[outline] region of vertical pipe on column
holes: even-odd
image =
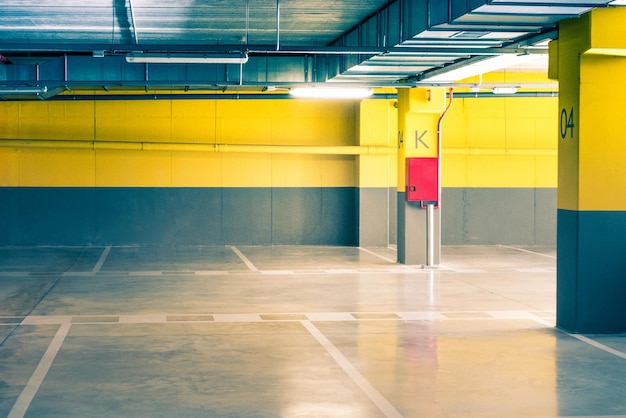
[[[434,203],[429,203],[425,206],[427,206],[427,266],[432,266],[435,264],[434,257],[435,250],[434,239],[435,235],[434,220]]]

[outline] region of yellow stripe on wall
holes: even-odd
[[[93,152],[81,150],[30,149],[21,149],[19,153],[19,165],[18,186],[36,186],[69,187],[92,186],[96,185],[96,167]]]
[[[0,124],[0,141],[5,138],[4,147],[0,146],[0,180],[3,186],[91,186],[116,187],[315,187],[356,186],[355,155],[324,155],[336,148],[338,154],[372,152],[377,150],[344,148],[359,146],[356,137],[358,104],[351,102],[322,102],[289,100],[187,101],[165,101],[25,102],[0,103],[0,115],[6,123]],[[296,149],[295,146],[311,146],[305,149]]]
[[[0,187],[18,186],[20,184],[19,165],[20,155],[18,149],[4,148],[0,148]]]
[[[395,187],[397,182],[397,111],[394,100],[367,100],[360,103],[281,100],[241,100],[237,101],[194,100],[186,101],[8,102],[0,103],[0,141],[4,138],[13,145],[0,147],[0,186],[94,186],[215,187]],[[455,99],[443,125],[442,187],[556,187],[557,99],[549,98],[509,99]],[[46,140],[63,140],[63,147],[80,139],[80,149],[57,149],[52,142],[43,149],[23,147],[18,143],[29,139]],[[279,150],[253,148],[253,146],[283,146],[286,153],[278,154]],[[337,146],[337,154],[352,153],[352,155],[323,155]],[[319,148],[301,152],[295,146],[314,146]],[[104,149],[100,145],[112,146],[117,149]]]
[[[360,106],[358,131],[359,145],[364,146],[380,147],[380,149],[393,150],[393,153],[384,153],[369,155],[361,155],[357,157],[356,162],[358,182],[358,186],[364,188],[384,188],[397,187],[397,147],[398,127],[397,100],[363,100]]]
[[[558,98],[463,98],[454,100],[453,104],[443,123],[442,187],[507,187],[522,188],[545,187],[552,188],[557,187],[557,118]]]

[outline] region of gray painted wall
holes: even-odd
[[[0,245],[172,244],[209,245],[233,244],[354,245],[381,247],[397,243],[398,214],[397,199],[398,194],[395,188],[346,188],[0,188]],[[442,192],[441,223],[443,245],[483,244],[556,245],[556,189],[472,188],[444,188]]]
[[[0,188],[0,245],[100,245],[104,244],[199,245],[247,244],[254,245],[333,245],[358,246],[358,190],[352,187],[320,188],[72,188],[59,187],[51,188],[33,187],[29,188]]]
[[[537,245],[556,245],[557,189],[551,188],[445,188],[442,191],[442,244],[447,245],[472,244],[490,245],[497,244]]]
[[[397,218],[394,207],[393,213],[390,203],[390,197],[395,197],[396,192],[395,189],[381,188],[359,188],[359,245],[363,247],[385,247],[389,245],[390,241],[391,225],[389,220]],[[397,228],[394,223],[394,229]]]
[[[442,193],[441,218],[441,240],[443,245],[465,245],[469,244],[482,245],[507,244],[526,245],[556,245],[556,188],[443,188]],[[384,247],[398,244],[398,191],[394,188],[361,188],[359,194],[360,218],[359,222],[360,246]]]

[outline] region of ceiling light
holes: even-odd
[[[491,91],[495,94],[515,94],[517,91],[518,90],[514,87],[496,87]]]
[[[164,53],[130,53],[125,57],[127,62],[132,63],[156,63],[205,64],[245,64],[248,60],[248,55],[245,53],[230,53],[214,54],[212,53],[198,54]]]
[[[21,86],[17,86],[15,87],[0,87],[0,95],[15,95],[34,94],[38,95],[47,93],[48,89],[46,86],[41,87]]]
[[[503,54],[488,58],[460,67],[446,71],[445,67],[439,71],[433,72],[432,76],[425,76],[421,81],[442,82],[453,82],[486,73],[517,65],[523,64],[541,58],[543,54],[525,54],[521,55],[511,54]]]
[[[290,95],[299,98],[328,99],[362,99],[370,96],[373,94],[373,90],[369,88],[340,88],[314,87],[310,88],[306,87],[307,88],[293,88],[289,90]]]

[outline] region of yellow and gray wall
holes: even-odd
[[[97,100],[0,103],[0,245],[177,244],[208,245],[239,244],[387,245],[396,243],[397,111],[394,98],[361,101],[257,100]],[[442,226],[442,244],[551,244],[555,243],[557,98],[456,99],[444,122]]]
[[[17,102],[0,104],[2,137],[14,140],[4,142],[0,150],[1,213],[0,242],[6,244],[320,244],[357,245],[358,204],[355,180],[355,156],[326,154],[300,150],[299,146],[317,146],[322,149],[354,144],[358,103],[319,103],[307,101],[278,101],[264,100],[166,101]]]
[[[447,244],[527,244],[554,245],[556,240],[557,162],[557,115],[558,99],[554,97],[522,97],[518,98],[456,98],[444,121],[443,134],[442,182],[442,243]],[[500,73],[482,81],[508,82],[526,77],[528,82],[540,80],[546,81],[545,75]]]

